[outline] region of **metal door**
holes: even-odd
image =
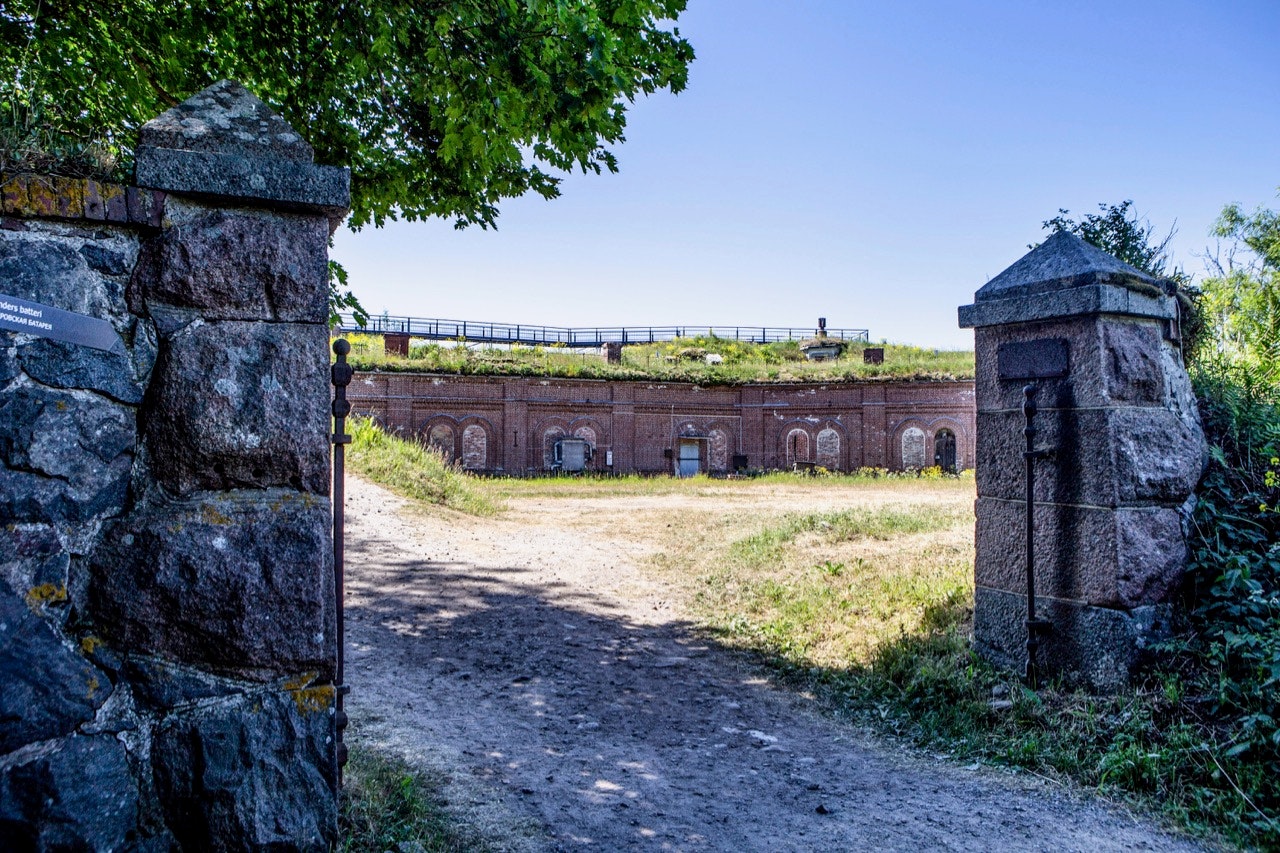
[[[558,445],[561,467],[564,472],[579,472],[585,469],[587,458],[587,443],[582,439],[560,439]]]
[[[696,475],[700,469],[700,450],[698,441],[683,440],[679,444],[678,469],[678,477],[688,477]]]

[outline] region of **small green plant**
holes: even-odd
[[[56,104],[33,93],[24,91],[10,83],[0,86],[0,172],[103,179],[119,177],[117,153],[100,139],[68,130],[71,124],[60,112]]]
[[[825,574],[832,577],[838,577],[845,571],[845,563],[828,560],[816,566],[820,571]]]

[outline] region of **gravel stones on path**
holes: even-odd
[[[649,499],[620,497],[517,502],[496,520],[423,510],[355,476],[348,484],[347,663],[351,743],[392,751],[447,779],[444,794],[456,818],[495,849],[537,851],[630,849],[767,851],[926,850],[1198,850],[1199,845],[1049,783],[987,769],[971,770],[897,751],[818,713],[805,698],[773,687],[739,657],[700,638],[661,583],[645,575],[638,563],[651,544],[603,526],[584,536],[583,513],[644,512]]]

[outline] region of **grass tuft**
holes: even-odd
[[[446,812],[439,793],[442,781],[413,770],[403,761],[372,750],[352,749],[344,774],[344,783],[340,798],[340,842],[337,849],[343,853],[384,853],[389,850],[420,850],[426,853],[459,853],[486,849],[479,841],[454,824]]]

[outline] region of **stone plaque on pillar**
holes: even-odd
[[[977,530],[975,564],[975,645],[980,653],[999,665],[1021,671],[1026,661],[1028,590],[1026,571],[1026,468],[1024,387],[1036,386],[1036,449],[1049,452],[1036,457],[1032,525],[1036,617],[1048,622],[1038,639],[1041,674],[1103,691],[1127,684],[1148,645],[1164,633],[1185,559],[1185,521],[1192,494],[1203,467],[1205,444],[1192,392],[1178,345],[1179,308],[1172,284],[1156,280],[1066,232],[1058,232],[977,291],[973,304],[959,308],[960,326],[975,329],[977,421]]]

